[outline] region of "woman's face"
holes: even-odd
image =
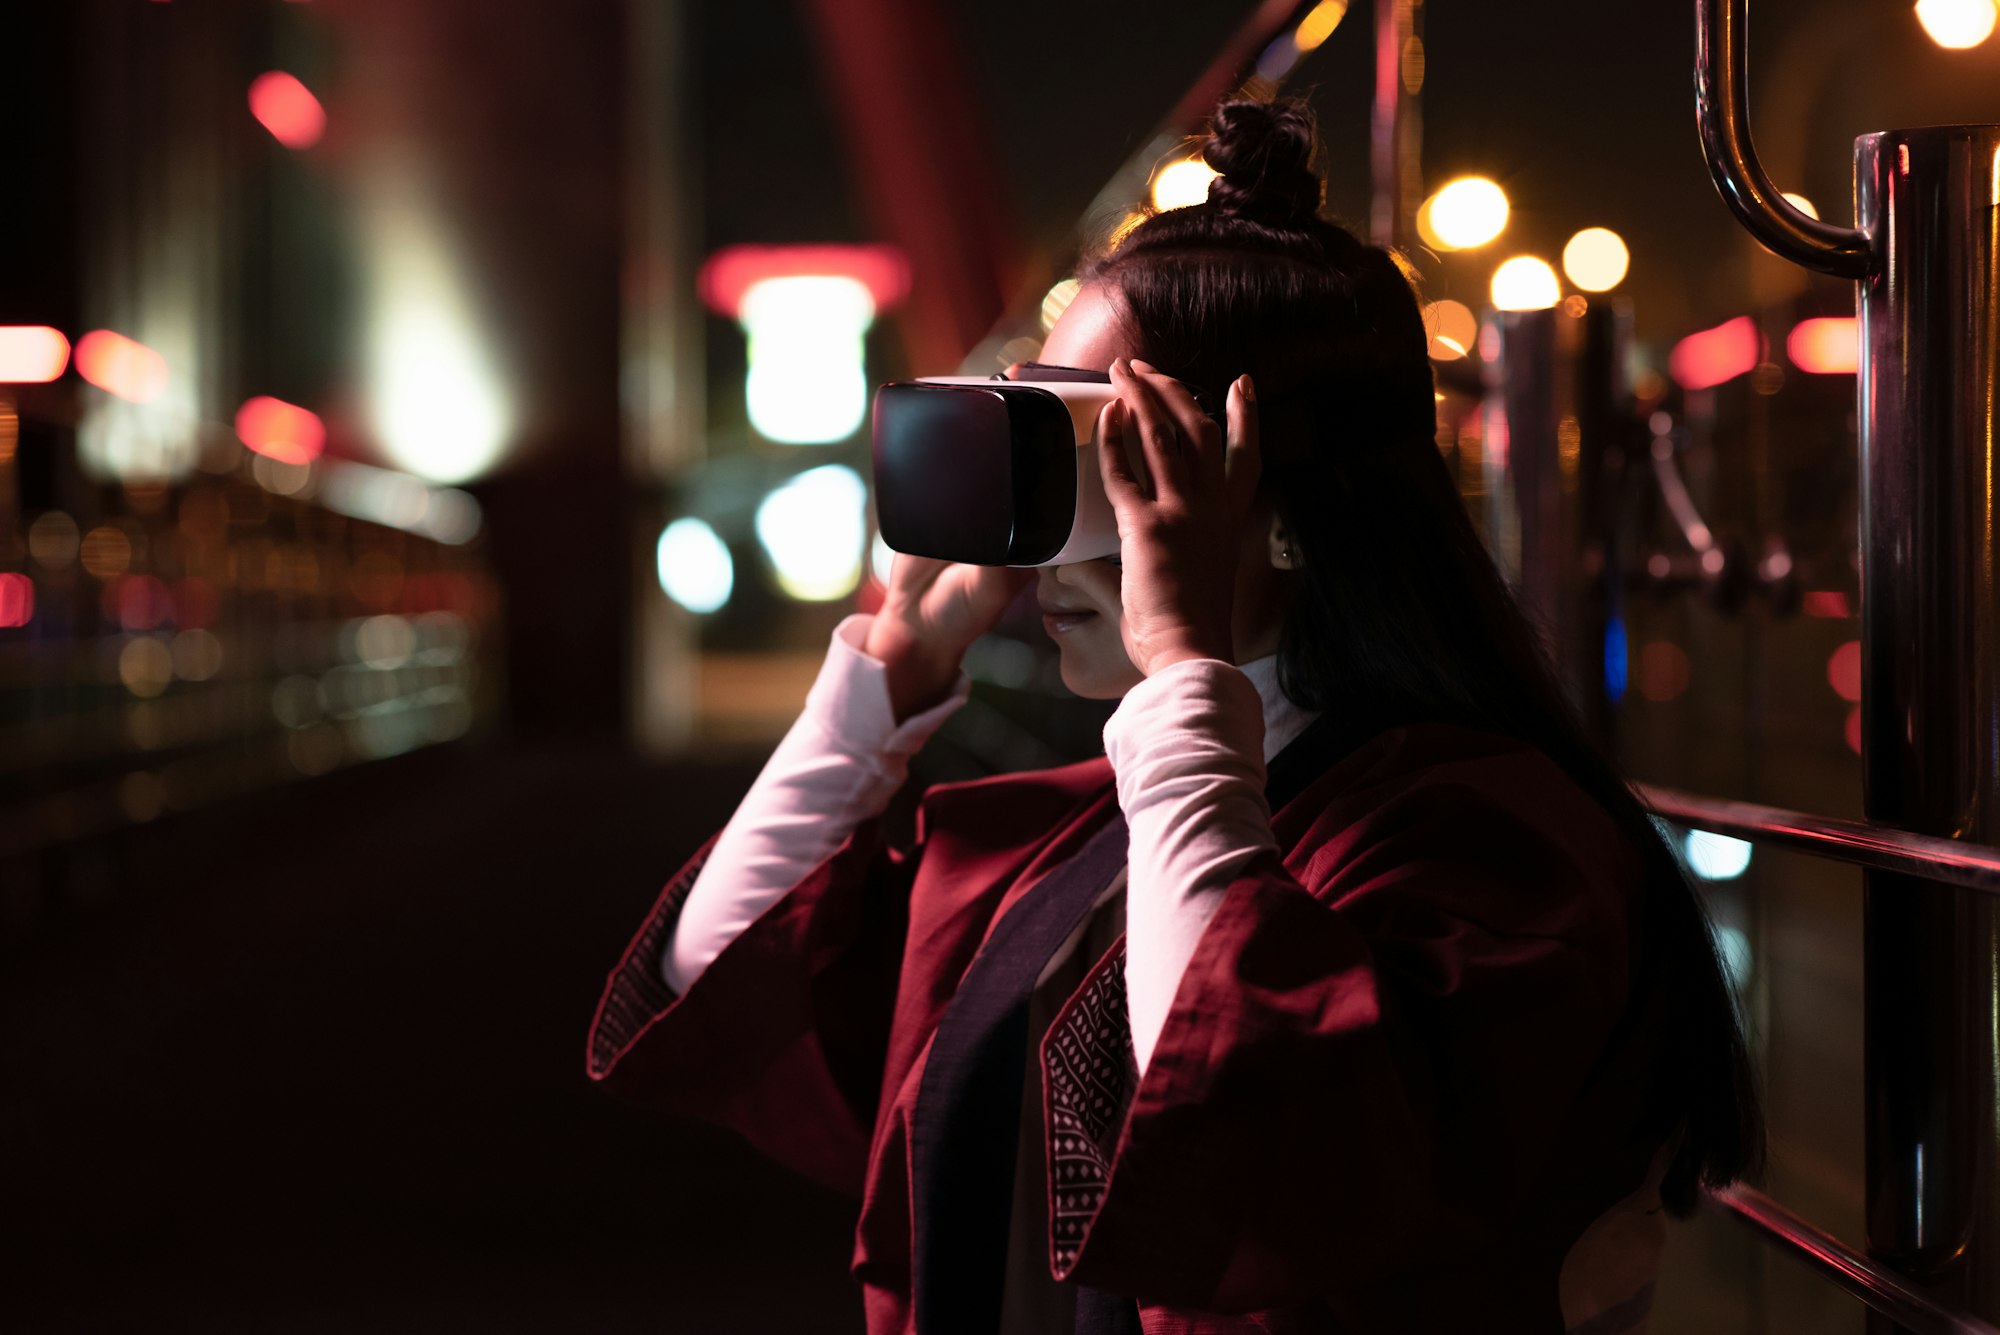
[[[1046,626],[1059,649],[1064,685],[1081,698],[1116,699],[1145,678],[1125,651],[1122,626],[1121,571],[1117,557],[1039,568],[1037,594]],[[1052,328],[1037,360],[1053,365],[1107,371],[1114,359],[1139,355],[1121,329],[1117,308],[1101,283],[1084,286]],[[1238,560],[1235,638],[1236,661],[1244,662],[1275,651],[1282,610],[1267,553],[1270,518],[1262,509],[1253,513]]]

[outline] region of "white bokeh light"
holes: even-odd
[[[1629,250],[1620,236],[1608,228],[1593,227],[1578,231],[1565,246],[1562,255],[1563,270],[1577,287],[1589,292],[1604,292],[1616,287],[1626,277],[1630,262]]]
[[[864,365],[864,336],[873,320],[876,306],[867,286],[855,278],[826,275],[805,275],[764,279],[750,285],[738,310],[747,338],[746,406],[752,426],[765,437],[782,443],[809,444],[840,441],[854,434],[867,415],[868,389]]]
[[[1491,299],[1496,308],[1507,311],[1519,311],[1543,309],[1553,306],[1560,300],[1560,285],[1554,270],[1547,262],[1532,256],[1519,256],[1508,260],[1495,271],[1491,284]]]
[[[1199,158],[1189,158],[1173,162],[1160,171],[1152,185],[1152,199],[1155,207],[1163,211],[1206,203],[1209,186],[1220,174]]]
[[[1753,848],[1747,841],[1702,830],[1689,830],[1683,843],[1684,858],[1690,870],[1706,880],[1728,880],[1741,876],[1750,864]]]
[[[668,524],[658,540],[656,555],[657,576],[664,592],[683,607],[698,614],[711,614],[726,604],[733,590],[734,577],[733,562],[728,548],[710,525],[699,518],[683,517]]]
[[[474,308],[447,226],[426,201],[424,188],[410,184],[400,173],[390,173],[372,185],[364,214],[371,270],[367,368],[372,415],[385,454],[396,467],[434,483],[453,484],[483,476],[500,460],[508,441],[509,415],[482,321]]]
[[[866,545],[866,485],[856,471],[844,465],[829,465],[804,471],[773,490],[758,506],[754,524],[757,536],[771,562],[780,587],[790,596],[808,601],[829,601],[849,595],[859,584]]]

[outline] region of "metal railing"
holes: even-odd
[[[1744,801],[1707,797],[1657,785],[1637,784],[1634,789],[1654,813],[1682,825],[1793,849],[1867,868],[1903,874],[2000,896],[2000,849],[1904,831],[1869,822],[1827,817]]]
[[[1875,870],[1905,874],[2000,896],[2000,850],[1876,825],[1737,800],[1706,797],[1663,786],[1637,784],[1638,795],[1654,814],[1680,825],[1767,844]],[[1900,1275],[1807,1221],[1760,1191],[1739,1184],[1710,1194],[1711,1204],[1904,1329],[1928,1335],[2000,1335],[2000,1327],[1946,1308],[1911,1286]]]
[[[1991,457],[2000,386],[2000,125],[1939,126],[1865,134],[1855,141],[1856,228],[1819,223],[1786,202],[1759,163],[1750,137],[1744,36],[1748,0],[1696,0],[1696,115],[1706,160],[1721,196],[1761,245],[1805,267],[1855,280],[1860,331],[1857,395],[1861,474],[1863,822],[1841,821],[1656,789],[1645,794],[1663,817],[1859,864],[1864,870],[1864,1054],[1867,1253],[1865,1257],[1747,1189],[1718,1194],[1719,1204],[1904,1329],[1987,1332],[2000,1310],[2000,1110],[1994,1057],[2000,1030],[2000,852],[1987,846],[2000,832],[2000,548]]]
[[[1902,1278],[1752,1188],[1736,1185],[1710,1194],[1711,1205],[1751,1229],[1903,1328],[1921,1335],[2000,1335],[2000,1328],[1948,1310],[1908,1285]]]

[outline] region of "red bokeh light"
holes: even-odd
[[[141,403],[150,402],[164,392],[169,376],[167,364],[160,354],[140,342],[109,330],[94,330],[84,335],[76,344],[74,358],[78,373],[90,384],[129,401]]]
[[[1840,619],[1851,616],[1850,603],[1846,593],[1840,590],[1811,590],[1804,593],[1802,599],[1802,609],[1807,616]]]
[[[102,594],[105,613],[127,631],[152,630],[171,620],[175,607],[165,584],[155,576],[127,574],[118,578],[106,586]]]
[[[712,254],[700,269],[697,286],[705,304],[718,313],[736,318],[744,295],[753,284],[768,278],[823,275],[849,277],[867,286],[878,313],[893,307],[906,295],[911,281],[909,263],[900,249],[885,245],[843,245],[831,244],[782,246],[732,245]]]
[[[1756,323],[1750,316],[1742,316],[1714,328],[1691,334],[1680,340],[1669,356],[1669,370],[1675,381],[1688,390],[1708,389],[1754,370],[1763,358],[1763,338]]]
[[[286,463],[304,464],[319,456],[324,447],[325,428],[320,418],[308,410],[269,396],[258,396],[247,400],[238,411],[235,424],[237,434],[246,446],[257,452]]]
[[[1858,706],[1850,711],[1844,729],[1846,744],[1858,756],[1862,751],[1862,717],[1861,710]]]
[[[59,378],[69,362],[70,344],[61,332],[49,326],[0,326],[0,383],[45,383]]]
[[[294,150],[310,148],[320,140],[326,129],[326,114],[319,100],[295,77],[283,71],[271,71],[259,76],[249,87],[249,108],[258,122],[282,144]]]
[[[1862,663],[1860,641],[1854,640],[1841,644],[1828,659],[1827,674],[1830,685],[1842,699],[1859,702],[1862,691]]]
[[[0,627],[17,627],[26,625],[33,615],[34,603],[33,583],[27,575],[16,572],[0,573]]]

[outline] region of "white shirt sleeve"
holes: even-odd
[[[1171,665],[1131,688],[1105,726],[1104,738],[1130,835],[1126,900],[1126,971],[1130,1024],[1139,1070],[1145,1072],[1189,959],[1236,873],[1261,850],[1277,850],[1265,794],[1264,709],[1257,689],[1238,667],[1215,659],[1191,659]]]
[[[873,617],[856,613],[840,622],[801,715],[773,753],[723,831],[688,894],[661,963],[663,979],[678,995],[745,929],[839,847],[859,824],[883,811],[907,775],[909,760],[969,695],[971,682],[961,671],[945,700],[897,725],[888,692],[885,665],[862,650]]]

